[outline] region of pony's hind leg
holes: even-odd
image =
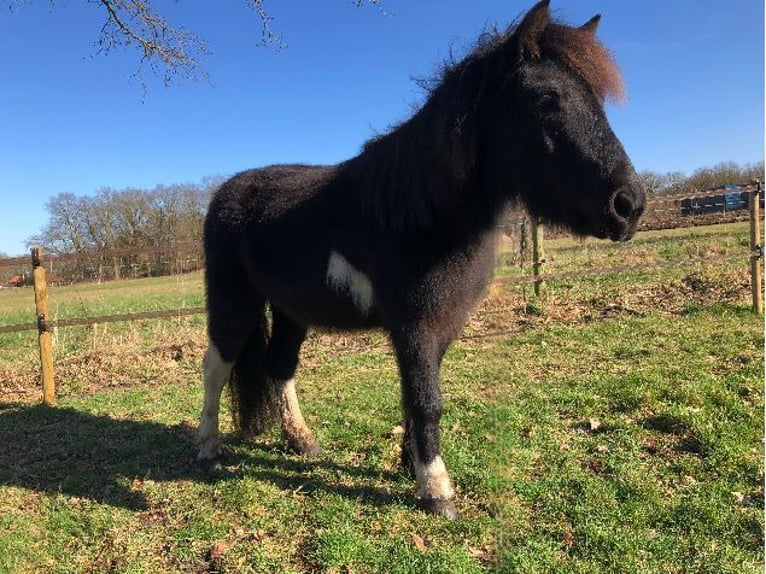
[[[308,456],[319,455],[322,451],[321,446],[307,425],[302,415],[297,396],[294,379],[279,381],[278,398],[282,429],[283,442],[286,450]]]
[[[223,387],[230,379],[233,366],[233,362],[224,361],[211,339],[203,360],[204,398],[201,419],[198,434],[199,451],[197,457],[201,463],[212,464],[221,456],[221,447],[219,435],[219,420],[220,400]]]
[[[215,466],[221,454],[221,445],[219,433],[219,415],[222,390],[225,385],[231,382],[243,349],[248,350],[248,343],[256,334],[265,337],[258,329],[261,322],[265,320],[264,315],[265,302],[252,299],[236,298],[209,279],[207,294],[209,344],[203,360],[204,399],[197,439],[199,447],[197,459],[204,466]],[[239,305],[234,305],[232,301],[240,301]],[[265,349],[265,340],[261,346]]]
[[[306,424],[301,411],[296,391],[294,378],[298,363],[300,348],[306,336],[306,329],[294,322],[278,310],[273,308],[272,333],[268,348],[268,373],[274,382],[284,444],[286,449],[304,455],[315,455],[321,453],[321,448],[313,433]]]

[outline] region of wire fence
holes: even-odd
[[[689,268],[735,261],[744,261],[749,258],[750,252],[742,251],[737,253],[686,259],[682,261],[667,261],[629,265],[589,268],[570,271],[535,274],[531,273],[517,276],[500,276],[494,278],[493,283],[505,285],[518,284],[531,284],[542,281],[546,282],[592,276],[599,276],[632,272],[652,272],[672,268]],[[69,318],[45,321],[47,329],[77,326],[158,319],[176,318],[207,313],[204,306],[173,309]],[[9,325],[0,325],[0,334],[39,330],[39,322],[30,320],[29,322]]]
[[[495,277],[495,284],[520,284],[640,271],[655,271],[676,267],[690,267],[746,259],[754,254],[746,251],[734,254],[689,259],[682,261],[655,262],[633,265],[614,266],[580,269],[566,272],[530,273],[524,275]],[[47,259],[47,283],[57,284],[50,279],[55,276],[53,264],[61,265],[71,262],[106,260],[114,258],[142,258],[178,256],[184,254],[195,254],[198,263],[189,267],[186,272],[198,270],[202,265],[201,245],[196,242],[155,248],[123,248],[93,252],[50,254]],[[187,308],[81,317],[46,321],[48,328],[78,326],[153,319],[173,318],[206,313],[204,306]],[[692,201],[695,208],[704,213],[712,213],[714,209],[725,214],[727,205],[738,215],[742,215],[741,206],[746,201],[739,201],[736,208],[731,208],[733,202],[702,203],[702,199],[719,198],[714,192],[693,196],[683,195],[655,198],[647,202],[647,215],[666,213],[679,214],[679,204]],[[0,326],[0,333],[11,333],[39,329],[37,320],[26,323]],[[31,266],[30,257],[0,258],[0,269],[16,266]],[[511,236],[515,235],[515,229],[506,226],[502,231]],[[658,205],[675,204],[673,209],[657,209]],[[736,195],[753,193],[754,186]],[[745,212],[741,219],[749,219],[750,212]]]
[[[87,326],[98,324],[137,321],[151,319],[174,318],[206,313],[206,307],[192,307],[186,308],[135,313],[116,314],[85,317],[80,317],[47,321],[45,325],[47,329],[60,327]],[[38,321],[20,324],[0,326],[0,333],[9,333],[38,330],[39,326]]]
[[[124,247],[63,253],[49,252],[46,257],[45,267],[48,284],[53,286],[85,282],[99,282],[130,278],[134,279],[170,275],[178,275],[202,269],[204,265],[204,255],[200,240],[145,247]],[[736,191],[717,190],[694,194],[659,195],[650,199],[639,227],[639,231],[708,225],[715,223],[742,221],[749,219],[748,200],[755,186],[739,187]],[[31,285],[33,270],[28,256],[0,259],[0,287]],[[515,239],[525,224],[529,224],[528,217],[523,211],[516,209],[505,218],[502,232]],[[565,235],[565,230],[553,227],[545,231],[550,238]]]
[[[52,285],[109,281],[130,278],[134,279],[160,276],[184,274],[202,269],[204,265],[204,258],[201,241],[195,242],[173,243],[159,247],[126,247],[66,253],[48,253],[45,262],[47,281]],[[29,257],[17,257],[6,259],[0,259],[0,277],[6,285],[19,286],[31,284],[33,270]]]
[[[648,218],[656,222],[662,220],[660,216],[666,213],[672,214],[677,222],[693,222],[694,217],[735,213],[737,219],[750,219],[750,250],[724,254],[670,261],[659,261],[637,264],[575,269],[569,271],[545,272],[542,244],[534,251],[538,260],[531,261],[533,273],[495,277],[495,283],[504,285],[519,284],[534,284],[536,294],[539,287],[553,281],[632,272],[654,272],[665,269],[707,266],[729,262],[750,260],[753,306],[755,311],[763,313],[761,219],[760,206],[762,199],[760,183],[752,187],[729,196],[713,193],[700,196],[664,197],[649,201],[647,207]],[[56,278],[57,270],[69,264],[90,261],[92,265],[130,261],[154,262],[155,266],[167,259],[186,263],[177,265],[176,271],[193,271],[202,267],[201,245],[196,243],[137,250],[128,248],[88,253],[54,254],[44,264],[39,251],[33,250],[33,258],[15,258],[0,260],[0,269],[12,267],[31,266],[35,284],[36,299],[46,299],[43,308],[38,301],[36,317],[28,322],[0,326],[0,334],[37,330],[41,340],[41,363],[43,367],[43,382],[45,387],[45,364],[50,362],[50,385],[52,390],[52,359],[43,357],[43,341],[50,329],[111,323],[186,317],[206,313],[206,308],[199,306],[174,309],[90,316],[51,320],[48,315],[46,290],[51,277]],[[503,335],[506,331],[466,335],[462,338],[477,339]],[[505,229],[510,236],[519,228]],[[50,398],[45,402],[54,403],[56,398]],[[192,258],[190,254],[195,258],[195,263],[188,263]],[[743,212],[743,202],[749,210]]]
[[[672,268],[685,268],[748,259],[750,252],[742,251],[737,253],[725,255],[718,255],[696,258],[691,258],[681,261],[668,261],[629,265],[602,267],[575,270],[567,272],[532,274],[508,277],[495,277],[494,282],[498,284],[510,284],[533,283],[541,281],[547,281],[571,279],[580,277],[608,275],[642,271],[649,272]]]

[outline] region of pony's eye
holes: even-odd
[[[560,110],[560,93],[553,91],[545,91],[540,94],[538,98],[538,104],[539,110],[543,113],[552,113]]]

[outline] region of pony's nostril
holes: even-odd
[[[624,191],[620,191],[615,196],[613,202],[613,208],[616,215],[624,219],[628,219],[632,217],[635,211],[635,206],[632,195],[628,192]]]

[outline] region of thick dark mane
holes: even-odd
[[[622,101],[626,95],[621,74],[614,59],[608,49],[590,32],[581,28],[575,28],[555,23],[548,26],[539,47],[538,57],[549,57],[563,62],[578,74],[594,91],[603,100]]]
[[[342,165],[342,173],[360,201],[363,212],[381,227],[398,230],[411,229],[433,229],[437,224],[452,229],[491,225],[500,198],[487,195],[479,203],[474,196],[469,203],[465,196],[466,189],[478,194],[482,183],[478,168],[483,126],[477,111],[485,102],[486,88],[495,89],[513,74],[517,59],[499,53],[514,43],[517,26],[512,26],[504,33],[493,30],[482,33],[474,47],[462,60],[445,64],[434,80],[420,81],[429,94],[427,100],[414,115],[391,130],[368,141],[360,154]],[[620,100],[625,96],[621,75],[612,56],[590,30],[549,22],[538,42],[516,44],[517,54],[533,59],[546,58],[559,61],[579,75],[601,100]]]
[[[350,177],[350,183],[360,198],[363,212],[383,227],[393,229],[433,229],[438,223],[454,228],[478,223],[487,214],[494,211],[494,205],[475,213],[466,211],[460,192],[475,184],[480,127],[477,123],[477,112],[492,72],[496,72],[489,63],[489,56],[498,46],[500,34],[485,34],[470,53],[459,62],[444,65],[437,79],[420,82],[428,93],[426,101],[414,115],[391,130],[368,141],[360,154],[343,165],[344,173]]]

